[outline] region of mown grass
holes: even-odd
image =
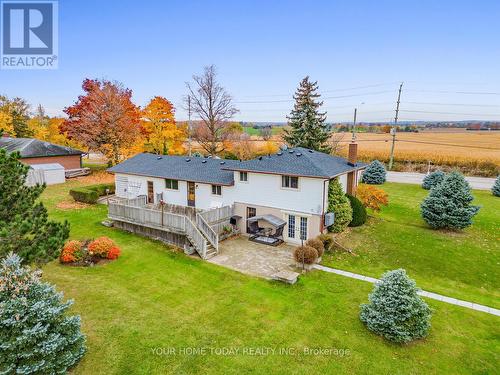
[[[453,297],[500,308],[500,244],[499,240],[500,226],[500,199],[491,195],[490,191],[474,191],[475,200],[473,204],[480,205],[481,208],[471,227],[459,232],[431,230],[420,217],[420,203],[429,192],[416,185],[387,183],[380,187],[388,192],[390,204],[377,214],[370,218],[366,225],[352,229],[338,238],[342,244],[354,250],[356,257],[344,252],[325,256],[323,263],[338,268],[377,277],[387,270],[405,268],[412,277],[416,279],[421,288]]]
[[[122,249],[122,255],[117,261],[89,268],[67,267],[54,262],[44,266],[44,277],[76,302],[71,311],[81,315],[88,346],[88,353],[74,370],[75,374],[162,374],[166,373],[189,374],[253,373],[262,374],[359,373],[444,373],[465,374],[494,373],[498,362],[499,330],[498,317],[429,300],[435,310],[430,337],[407,346],[390,344],[366,330],[358,318],[359,304],[366,301],[371,284],[317,271],[302,277],[296,285],[290,286],[246,276],[178,253],[157,242],[103,226],[99,222],[106,217],[106,207],[100,205],[77,210],[59,210],[55,204],[66,198],[68,189],[80,182],[72,181],[65,185],[48,187],[43,197],[52,218],[70,220],[72,238],[85,238],[106,235],[114,239]],[[333,348],[348,351],[345,355],[307,355],[303,350],[307,348]],[[218,355],[210,352],[210,348],[231,348],[240,352],[233,355]],[[190,355],[181,353],[181,348],[206,348],[206,354]],[[266,355],[252,355],[249,348],[271,348],[277,351]],[[279,355],[279,348],[295,348],[295,354]]]

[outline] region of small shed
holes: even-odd
[[[35,174],[43,174],[43,182],[48,185],[63,183],[65,182],[65,169],[61,164],[57,163],[49,163],[45,164],[35,164],[31,166]]]

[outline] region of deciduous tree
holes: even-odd
[[[6,113],[10,115],[13,129],[14,136],[19,138],[24,137],[28,137],[32,136],[32,132],[30,131],[27,123],[29,119],[30,106],[24,99],[16,97],[17,98],[10,99],[5,96],[0,95],[0,111]]]
[[[358,198],[363,204],[366,208],[370,208],[374,211],[380,211],[382,206],[388,205],[388,194],[383,190],[372,185],[360,184],[357,189],[356,193]]]
[[[155,96],[142,111],[141,115],[142,119],[141,123],[143,132],[146,138],[146,149],[152,152],[160,154],[182,154],[184,150],[183,144],[186,138],[186,133],[185,129],[177,125],[174,116],[174,108],[171,102],[161,96]]]
[[[186,98],[186,105],[189,100],[190,109],[201,121],[196,124],[194,129],[193,136],[203,149],[213,156],[225,150],[224,140],[229,136],[228,122],[238,111],[233,105],[231,96],[217,81],[215,65],[210,66],[205,67],[202,75],[193,75],[193,83],[186,83],[188,94]]]
[[[122,84],[105,80],[97,80],[85,79],[82,86],[85,95],[80,96],[74,105],[63,109],[68,116],[63,125],[61,130],[67,133],[69,138],[77,141],[90,149],[102,152],[108,158],[110,165],[120,162],[121,150],[136,140],[140,135],[140,118],[139,109],[131,100],[132,94],[131,90],[124,88]]]

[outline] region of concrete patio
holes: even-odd
[[[257,243],[248,240],[247,236],[238,236],[233,238],[220,242],[218,255],[207,261],[248,274],[271,279],[273,275],[280,271],[284,270],[295,271],[293,255],[293,247],[284,243],[275,247]]]

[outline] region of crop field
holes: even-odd
[[[493,177],[500,173],[500,132],[495,131],[487,132],[464,131],[440,132],[431,131],[415,133],[398,132],[396,137],[394,170],[426,172],[429,164],[434,168],[438,166],[444,169],[458,168],[465,174],[478,176]],[[377,159],[387,163],[389,159],[392,138],[390,134],[364,133],[357,133],[359,158],[364,161],[369,161]],[[335,133],[332,138],[339,145],[338,153],[343,156],[347,156],[347,145],[351,139],[351,133]],[[272,138],[276,143],[281,143],[280,135],[276,135]],[[257,142],[258,137],[254,137]]]
[[[453,168],[459,168],[465,173],[486,176],[495,176],[499,173],[500,165],[500,132],[442,132],[421,132],[419,133],[397,133],[396,139],[395,152],[396,169],[407,170],[412,168],[417,171],[425,171],[428,163]],[[359,144],[359,154],[361,159],[367,160],[378,159],[382,161],[388,161],[391,147],[391,135],[385,134],[359,133],[357,137]],[[346,145],[351,138],[350,134],[342,133],[336,137],[342,137],[341,145]],[[341,153],[346,153],[346,147],[342,147]]]

